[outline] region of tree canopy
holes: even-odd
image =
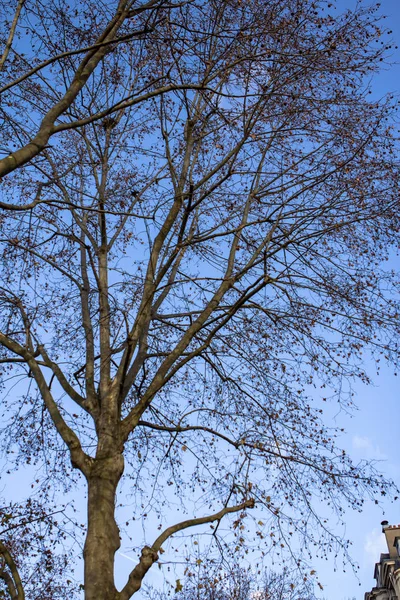
[[[338,432],[324,416],[325,401],[352,406],[352,381],[370,381],[363,362],[365,352],[396,365],[398,358],[398,274],[385,266],[398,247],[399,196],[396,98],[371,99],[371,80],[391,44],[375,8],[361,4],[342,14],[330,3],[307,0],[222,0],[71,2],[8,1],[0,38],[4,43],[0,65],[2,134],[0,168],[1,285],[0,290],[0,363],[5,392],[2,403],[6,429],[3,448],[13,466],[34,465],[43,502],[82,483],[82,475],[87,493],[84,590],[86,600],[129,600],[163,552],[191,559],[186,540],[208,530],[207,542],[220,554],[251,551],[292,555],[297,566],[315,546],[324,552],[347,545],[329,529],[326,510],[341,514],[347,506],[360,510],[365,497],[377,499],[394,488],[367,461],[356,464],[335,444]],[[114,574],[115,556],[125,529],[140,557],[123,587],[117,591]],[[18,557],[12,570],[0,548],[4,563],[0,576],[11,598],[25,598],[17,586]],[[132,515],[122,533],[116,510],[118,489],[129,490]],[[175,521],[178,506],[185,516]],[[170,539],[179,540],[172,554]]]

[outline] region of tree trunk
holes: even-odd
[[[113,457],[95,461],[90,477],[87,478],[88,486],[88,524],[87,535],[84,548],[84,572],[85,600],[115,600],[118,594],[114,581],[114,556],[120,545],[119,529],[115,519],[115,501],[117,487],[123,472],[123,458],[121,454]]]

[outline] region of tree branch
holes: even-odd
[[[164,542],[174,534],[186,529],[221,520],[226,515],[230,513],[235,513],[255,506],[255,500],[251,498],[238,505],[223,508],[218,512],[204,517],[189,519],[168,527],[165,531],[160,534],[151,547],[147,546],[143,548],[139,562],[132,571],[130,575],[127,583],[119,595],[119,600],[127,600],[140,589],[143,578],[151,567],[158,559],[158,554]]]
[[[88,52],[81,62],[70,85],[61,100],[54,105],[46,114],[43,119],[36,135],[24,146],[20,148],[6,157],[0,160],[0,177],[4,176],[27,163],[41,152],[46,146],[50,137],[55,131],[54,123],[71,105],[74,101],[99,63],[108,51],[108,46],[102,46],[94,51],[92,50]],[[125,20],[130,9],[130,4],[128,0],[120,0],[118,8],[114,17],[109,23],[98,39],[98,43],[113,40],[115,35]]]
[[[134,37],[142,35],[151,32],[153,28],[137,31],[114,39],[73,50],[61,53],[41,63],[27,72],[23,75],[2,87],[0,90],[0,94],[17,85],[44,68],[64,58],[93,50],[127,41]],[[21,6],[27,0],[20,0]],[[0,70],[1,72],[2,63],[0,60]]]
[[[12,578],[10,577],[8,578],[6,573],[2,573],[0,576],[6,583],[9,589],[12,600],[25,600],[25,595],[24,590],[17,566],[13,558],[4,543],[0,541],[0,553],[3,557],[12,574]]]
[[[173,91],[186,90],[199,90],[206,91],[207,89],[203,84],[169,84],[152,90],[134,98],[129,98],[120,101],[111,107],[83,119],[66,123],[61,123],[53,128],[53,133],[74,129],[97,121],[114,113],[136,105],[148,100]]]
[[[15,34],[16,29],[20,15],[22,9],[25,2],[25,0],[19,0],[16,8],[12,24],[11,25],[9,35],[2,55],[0,59],[0,72],[1,72],[7,59],[9,53],[11,49]]]
[[[80,441],[77,435],[67,424],[62,416],[58,407],[51,393],[41,370],[38,364],[32,354],[17,342],[9,338],[0,331],[0,343],[12,352],[23,358],[28,365],[37,384],[42,397],[53,423],[61,437],[69,449],[72,464],[78,468],[87,476],[90,472],[93,460],[83,450]]]
[[[45,365],[52,370],[57,379],[64,390],[72,400],[73,400],[82,408],[86,411],[90,413],[89,407],[87,406],[86,399],[79,394],[72,386],[68,381],[57,363],[53,362],[49,357],[43,345],[39,345],[38,349],[44,360]]]

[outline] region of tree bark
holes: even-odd
[[[91,474],[87,479],[88,485],[88,522],[87,535],[84,548],[84,555],[85,565],[84,570],[85,600],[115,600],[118,595],[114,581],[114,556],[120,545],[119,529],[115,519],[115,503],[117,487],[123,472],[124,465],[122,454],[102,459],[96,459]]]

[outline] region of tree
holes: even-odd
[[[1,362],[5,387],[10,377],[19,377],[17,391],[4,397],[4,416],[9,420],[4,446],[10,460],[17,444],[19,463],[34,463],[44,476],[43,495],[78,484],[82,474],[87,491],[87,527],[84,551],[86,600],[130,599],[173,536],[212,526],[211,544],[223,551],[244,549],[248,531],[266,551],[307,550],[322,539],[322,549],[346,547],[346,542],[330,532],[320,502],[342,515],[345,504],[360,510],[365,494],[375,499],[391,488],[369,463],[355,464],[335,446],[336,431],[324,420],[322,404],[329,396],[348,406],[352,401],[351,383],[356,377],[368,382],[361,357],[366,348],[379,360],[398,361],[398,327],[397,276],[383,265],[397,242],[399,197],[393,98],[369,102],[367,81],[388,49],[374,8],[361,8],[334,17],[332,6],[307,0],[236,0],[138,4],[121,3],[19,3],[8,49],[2,54],[4,146],[14,151],[2,159],[1,270]],[[151,524],[136,565],[123,588],[117,592],[113,564],[122,536],[116,516],[117,490],[123,480],[131,483],[135,501],[133,518],[159,522],[159,532],[151,539]],[[171,523],[167,507],[187,492],[191,500],[185,520]],[[18,25],[26,27],[28,38],[18,43]],[[232,538],[221,540],[224,524],[231,525]],[[142,544],[141,533],[132,528],[136,547]]]
[[[300,581],[296,580],[297,573],[290,574],[287,568],[278,573],[266,570],[262,576],[256,576],[250,570],[234,566],[229,571],[213,566],[210,571],[210,564],[206,563],[205,568],[202,564],[194,571],[190,571],[183,585],[179,583],[182,590],[171,594],[171,591],[161,592],[150,589],[145,596],[153,600],[166,600],[172,598],[176,600],[302,600],[312,600],[316,598],[310,581],[301,577]]]
[[[68,573],[73,577],[73,570],[67,567],[72,558],[72,548],[65,549],[64,544],[70,532],[65,521],[62,508],[54,509],[50,514],[48,504],[45,508],[35,499],[29,499],[26,503],[22,504],[13,503],[9,504],[2,503],[0,511],[0,598],[10,597],[14,600],[29,598],[33,600],[65,600],[78,597],[78,587],[73,580],[66,577]]]

